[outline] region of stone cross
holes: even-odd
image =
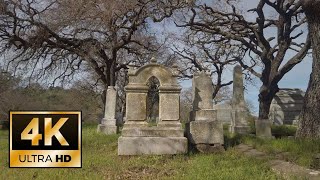
[[[117,133],[116,118],[116,114],[117,96],[117,92],[114,86],[108,86],[107,92],[106,93],[106,97],[105,108],[104,117],[102,120],[101,124],[98,125],[98,132],[103,132],[106,134],[115,134]]]

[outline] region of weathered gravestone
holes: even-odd
[[[233,93],[231,105],[232,108],[231,113],[231,117],[232,119],[230,127],[230,131],[233,133],[245,134],[249,132],[250,128],[248,125],[248,119],[249,113],[245,103],[244,96],[243,81],[242,70],[241,66],[238,65],[234,67],[233,78]]]
[[[98,132],[102,132],[106,134],[116,134],[118,129],[116,125],[116,112],[117,96],[117,92],[114,86],[108,86],[107,92],[106,93],[106,97],[104,117],[101,122],[102,123],[98,125],[98,129],[97,130]]]
[[[225,102],[223,103],[217,104],[213,106],[213,109],[217,111],[217,119],[223,123],[223,124],[227,124],[230,125],[232,120],[232,112],[231,114],[232,109],[231,102]]]
[[[129,84],[125,87],[126,93],[126,121],[124,124],[121,137],[118,140],[118,155],[126,155],[159,154],[178,154],[187,152],[187,138],[184,137],[184,133],[180,121],[180,101],[179,103],[181,89],[176,79],[178,73],[176,69],[171,69],[159,64],[152,60],[151,63],[144,66],[138,69],[134,69],[130,68],[128,72],[129,78]],[[159,90],[159,120],[156,127],[148,127],[146,109],[146,105],[148,89],[147,83],[150,77],[154,77],[158,79],[160,83]]]
[[[285,88],[287,89],[280,89],[278,93],[275,96],[271,103],[270,109],[269,118],[275,125],[289,124],[290,125],[296,125],[299,119],[299,116],[303,105],[304,93],[302,90],[298,89],[291,89]]]
[[[222,122],[217,120],[217,114],[216,110],[213,110],[213,101],[212,97],[213,93],[213,86],[211,77],[204,71],[199,72],[194,74],[192,83],[193,89],[193,109],[190,113],[190,122],[186,124],[187,132],[190,143],[195,147],[198,151],[207,153],[212,152],[219,151],[223,150],[224,139],[223,134],[223,127]]]

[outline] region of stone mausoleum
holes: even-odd
[[[284,89],[280,89],[278,93],[275,96],[271,104],[270,108],[269,119],[276,125],[288,124],[289,125],[296,125],[303,105],[304,94],[305,94],[302,90],[298,89],[292,89],[286,88]]]

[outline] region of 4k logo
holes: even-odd
[[[48,112],[12,111],[10,114],[10,162],[9,166],[12,167],[81,167],[81,112]]]

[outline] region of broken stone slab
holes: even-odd
[[[259,120],[255,120],[256,136],[262,138],[273,138],[271,132],[271,126],[272,122],[268,119],[257,119]]]
[[[206,144],[210,145],[217,144],[224,144],[223,130],[223,126],[221,122],[217,121],[193,121],[191,122],[186,124],[186,129],[188,137],[189,140],[191,144]]]
[[[250,150],[254,148],[253,147],[249,145],[244,144],[240,144],[236,146],[235,145],[235,149],[240,152],[245,152]]]
[[[125,137],[121,136],[118,140],[118,155],[149,155],[154,154],[152,155],[174,154],[183,154],[187,153],[187,149],[188,145],[187,138],[183,137]]]

